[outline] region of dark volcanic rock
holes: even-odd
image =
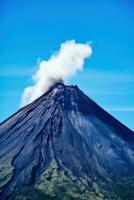
[[[67,174],[69,170],[76,177],[86,178],[90,185],[93,180],[101,184],[113,181],[125,176],[130,176],[134,175],[134,133],[105,111],[89,98],[76,86],[66,86],[61,83],[57,83],[49,89],[49,91],[29,105],[23,108],[6,120],[0,125],[0,186],[1,198],[5,199],[15,191],[24,186],[34,185],[38,183],[43,172],[47,170],[54,159],[56,161],[59,171],[63,171]]]

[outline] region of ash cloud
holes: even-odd
[[[39,63],[38,68],[36,72],[32,77],[33,81],[33,85],[30,86],[24,89],[24,91],[22,95],[21,103],[21,107],[26,105],[30,103],[36,99],[48,90],[54,83],[63,80],[61,81],[66,81],[77,72],[82,70],[83,68],[85,59],[91,56],[92,52],[92,49],[89,43],[84,44],[80,43],[76,43],[75,40],[72,40],[62,43],[59,50],[53,53],[49,60],[43,60]]]

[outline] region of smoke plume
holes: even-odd
[[[67,41],[61,44],[60,49],[54,53],[52,55],[47,61],[44,60],[39,63],[38,68],[36,72],[32,77],[33,81],[33,85],[26,88],[25,88],[23,93],[21,102],[21,106],[23,106],[29,103],[30,103],[36,99],[44,93],[55,83],[53,82],[57,82],[61,80],[65,81],[69,79],[69,77],[73,75],[78,71],[82,70],[83,69],[84,61],[87,57],[91,56],[92,52],[92,50],[91,46],[87,43],[85,44],[77,43],[73,40],[69,41]]]

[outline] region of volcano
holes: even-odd
[[[53,85],[46,93],[30,104],[24,107],[6,120],[0,126],[0,200],[11,199],[79,199],[83,200],[92,199],[98,200],[105,199],[105,192],[108,188],[110,184],[119,180],[124,177],[132,177],[134,174],[134,133],[104,110],[88,97],[76,86],[66,86],[62,83],[58,82]],[[23,198],[28,194],[37,196],[34,198]],[[66,193],[66,198],[63,197]]]

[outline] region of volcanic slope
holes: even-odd
[[[103,197],[103,191],[107,190],[107,185],[124,177],[130,177],[134,175],[134,133],[129,129],[105,111],[87,96],[76,86],[66,86],[62,83],[56,83],[46,93],[36,100],[23,108],[3,122],[0,126],[0,195],[2,200],[8,199],[23,189],[28,188],[42,192],[40,195],[48,195],[52,198],[57,197],[62,190],[70,197],[74,198],[79,196],[82,200],[89,199],[90,195],[95,199]]]

